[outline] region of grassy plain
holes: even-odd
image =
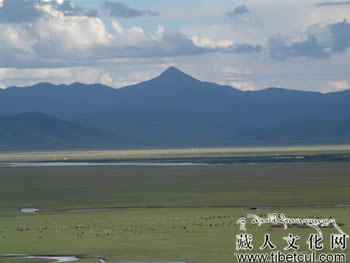
[[[350,208],[335,206],[350,204],[350,163],[301,163],[295,164],[220,165],[187,167],[135,167],[131,166],[99,167],[42,167],[20,168],[0,168],[0,217],[0,253],[20,253],[42,255],[74,255],[88,257],[105,257],[110,263],[128,260],[182,260],[195,263],[221,263],[234,262],[235,235],[239,233],[239,227],[235,223],[237,219],[250,213],[265,215],[271,212],[284,213],[290,217],[311,217],[334,218],[341,224],[344,231],[350,234]],[[294,227],[288,231],[266,225],[260,227],[248,225],[248,231],[254,234],[254,247],[260,247],[264,233],[271,233],[273,242],[282,250],[286,244],[282,237],[290,233],[301,236],[300,245],[306,251],[306,239],[313,229],[302,227]],[[129,209],[116,209],[109,211],[63,212],[72,209],[103,208],[129,207]],[[23,214],[17,210],[24,207],[32,207],[42,209],[38,214]],[[247,207],[256,205],[273,206],[273,208],[253,211]],[[328,236],[334,229],[328,228],[323,230],[326,240],[325,246],[328,250]],[[33,263],[29,261],[0,259],[7,263]],[[84,259],[82,263],[96,263],[94,259]],[[153,208],[130,209],[131,207],[161,207]]]
[[[238,227],[235,223],[237,219],[250,213],[265,215],[270,212],[284,212],[287,216],[304,218],[311,217],[336,218],[339,223],[349,222],[350,216],[350,209],[344,208],[295,208],[252,211],[242,208],[222,208],[178,209],[146,209],[122,210],[76,213],[45,213],[33,215],[22,215],[15,213],[0,217],[1,232],[0,249],[1,253],[16,252],[34,254],[45,254],[77,255],[93,257],[103,257],[112,262],[132,260],[183,260],[188,262],[209,263],[215,262],[220,263],[235,262],[233,258],[235,250],[235,235],[239,233]],[[264,233],[270,233],[274,244],[281,250],[287,245],[282,238],[290,233],[302,236],[298,243],[303,251],[307,250],[306,243],[309,233],[316,233],[312,228],[293,228],[286,231],[281,228],[275,228],[265,225],[260,227],[248,225],[249,233],[253,233],[255,250],[262,244]],[[329,233],[337,233],[333,228],[329,229],[323,229],[326,251],[329,251]],[[341,228],[346,232],[350,233],[350,225],[346,224]]]
[[[63,167],[0,168],[0,208],[14,208],[33,207],[45,210],[61,210],[91,208],[146,206],[177,207],[202,207],[263,205],[270,206],[332,206],[350,203],[349,191],[350,187],[350,163],[318,164],[281,164],[241,165],[223,165],[183,167]]]

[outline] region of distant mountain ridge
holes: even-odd
[[[98,147],[114,148],[119,147],[172,147],[234,145],[311,144],[350,143],[350,91],[345,91],[325,94],[316,92],[272,88],[256,91],[242,91],[233,87],[200,81],[173,67],[171,67],[155,78],[138,84],[118,89],[99,84],[90,84],[74,83],[70,85],[55,85],[48,83],[41,83],[25,88],[13,87],[0,91],[0,115],[14,115],[26,112],[38,112],[77,126],[71,131],[84,128],[84,133],[90,136],[92,131],[97,136],[93,139],[82,136],[79,143],[73,144],[71,138],[60,144],[79,148],[82,144],[91,148]],[[36,115],[39,120],[29,122],[22,118],[23,129],[36,123],[39,132],[44,128],[38,126],[43,117]],[[12,141],[3,134],[3,142]],[[53,140],[48,147],[56,148]],[[8,131],[6,136],[13,136]],[[22,134],[24,142],[26,136]]]
[[[99,84],[91,84],[89,85],[76,82],[70,85],[56,85],[49,83],[41,83],[28,87],[11,87],[0,91],[0,114],[16,114],[26,112],[40,112],[45,113],[59,117],[64,117],[79,113],[93,112],[104,108],[104,104],[106,108],[107,108],[113,105],[113,98],[116,96],[115,89]]]

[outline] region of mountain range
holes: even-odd
[[[88,85],[80,83],[74,83],[70,85],[56,85],[49,83],[41,83],[28,87],[11,87],[0,91],[0,150],[15,150],[99,148],[183,147],[200,146],[264,145],[341,144],[350,143],[350,90],[325,94],[317,92],[269,88],[257,91],[242,91],[229,86],[225,86],[198,80],[171,66],[158,76],[148,81],[118,89],[99,84]]]

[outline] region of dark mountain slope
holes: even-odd
[[[233,112],[235,106],[233,102],[237,94],[244,93],[229,86],[222,86],[217,84],[199,81],[184,73],[174,68],[170,68],[159,76],[151,80],[135,85],[119,89],[115,105],[111,110],[77,116],[73,119],[91,127],[124,133],[138,139],[148,146],[155,145],[185,145],[214,143],[214,137],[218,137],[216,143],[222,142],[222,136],[227,134],[223,129],[223,123],[226,123],[224,128],[234,129],[235,123]],[[209,138],[213,142],[208,142]]]
[[[232,136],[232,142],[236,142],[237,144],[242,143],[246,145],[252,144],[269,145],[307,145],[322,144],[326,145],[337,144],[350,144],[350,120],[329,120],[307,119],[299,119],[297,120],[288,120],[269,126],[253,130],[249,130]]]
[[[24,149],[63,149],[86,148],[90,148],[107,147],[108,145],[117,146],[119,141],[116,136],[104,132],[100,132],[72,122],[64,121],[48,115],[40,113],[23,113],[18,115],[4,116],[0,116],[0,150],[15,149],[23,150]]]

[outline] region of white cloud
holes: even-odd
[[[141,26],[124,27],[116,20],[110,21],[117,34],[109,33],[102,18],[88,15],[88,10],[73,5],[71,0],[30,0],[26,3],[36,10],[36,18],[29,23],[19,23],[1,24],[0,38],[3,42],[0,46],[0,54],[2,58],[0,62],[0,67],[21,67],[25,68],[36,67],[57,67],[94,65],[117,59],[129,57],[146,57],[150,58],[159,57],[170,57],[196,55],[212,52],[231,52],[240,53],[260,51],[260,47],[245,44],[241,45],[235,44],[230,40],[215,40],[211,38],[194,35],[192,39],[179,32],[169,32],[160,24],[153,33],[146,33]],[[22,0],[13,0],[19,4]]]
[[[127,86],[136,84],[150,79],[153,78],[158,75],[160,71],[164,68],[162,64],[158,65],[142,65],[138,68],[132,67],[134,65],[130,64],[129,64],[126,69],[120,69],[122,68],[115,69],[111,69],[111,70],[107,75],[109,76],[105,76],[107,82],[103,84],[116,88],[119,88]],[[118,70],[124,71],[123,72],[122,74],[116,74],[117,69]],[[129,67],[133,68],[133,71],[129,71],[131,70],[127,68]]]
[[[32,36],[37,39],[38,45],[43,46],[47,49],[52,49],[50,50],[54,55],[57,51],[60,53],[71,53],[78,54],[85,51],[90,47],[97,44],[107,44],[111,37],[105,28],[104,24],[100,18],[78,17],[67,17],[60,15],[58,17],[42,19],[34,26],[34,30]]]
[[[6,68],[0,68],[0,83],[7,87],[15,85],[21,86],[25,86],[34,84],[38,82],[45,82],[49,81],[53,83],[60,84],[64,83],[68,84],[77,81],[88,83],[94,83],[98,82],[99,78],[103,71],[102,68],[76,67],[73,68],[44,68],[28,69]]]
[[[215,49],[216,48],[227,48],[233,45],[233,42],[229,40],[213,40],[207,37],[201,37],[194,35],[193,37],[192,35],[192,40],[195,45],[200,47],[207,48]]]
[[[324,93],[331,92],[336,92],[340,91],[349,90],[350,88],[350,81],[344,80],[339,80],[337,81],[331,81],[326,84],[328,85],[325,85],[319,89],[319,91]]]
[[[112,24],[113,28],[115,29],[117,33],[122,34],[124,33],[124,29],[120,23],[118,21],[114,20],[113,19]]]
[[[269,37],[279,34],[286,36],[287,47],[299,42],[307,44],[309,34],[315,36],[320,46],[326,48],[332,46],[332,40],[328,28],[328,24],[340,22],[345,18],[350,18],[349,6],[315,7],[319,0],[302,1],[248,0],[244,2],[251,11],[242,16],[243,22],[229,20],[226,13],[243,2],[235,3],[224,1],[186,1],[186,10],[196,10],[189,15],[176,5],[154,1],[134,7],[139,10],[145,10],[149,8],[160,11],[161,17],[139,17],[129,21],[90,15],[87,8],[70,5],[75,1],[65,0],[5,0],[11,3],[24,1],[37,4],[30,16],[29,11],[24,19],[6,14],[0,19],[0,67],[6,67],[7,77],[0,71],[0,82],[7,86],[13,83],[27,84],[42,81],[51,81],[56,83],[83,82],[103,82],[118,87],[138,82],[156,75],[164,69],[161,65],[174,65],[200,79],[228,84],[232,83],[244,89],[261,88],[278,85],[284,88],[316,90],[337,90],[344,86],[344,82],[349,83],[348,72],[350,65],[350,51],[333,54],[327,59],[315,61],[306,57],[291,58],[287,61],[276,61],[267,56],[267,49],[245,55],[236,55],[232,53],[244,50],[259,50],[256,46],[239,46],[238,43],[256,43],[266,47]],[[234,47],[231,53],[220,53],[232,46]],[[175,31],[169,32],[163,25]],[[145,73],[145,69],[150,69],[151,73]],[[12,71],[11,67],[17,68],[17,72]],[[138,26],[131,21],[137,21]],[[256,26],[256,20],[260,26]]]
[[[165,30],[165,28],[163,26],[159,25],[155,33],[153,35],[152,33],[152,38],[155,40],[162,40],[164,36]]]
[[[112,21],[113,28],[117,31],[118,35],[110,34],[107,30],[103,21],[99,17],[77,16],[67,16],[48,5],[42,7],[48,15],[43,17],[31,24],[9,24],[1,25],[0,39],[4,39],[0,45],[0,52],[5,54],[0,62],[0,67],[9,67],[13,66],[24,67],[61,66],[69,66],[95,64],[102,60],[111,60],[115,58],[130,57],[149,57],[170,56],[193,55],[206,52],[206,50],[194,45],[192,41],[182,34],[174,32],[166,32],[163,26],[159,26],[154,33],[146,34],[142,28],[137,26],[125,28],[116,21]]]
[[[169,66],[168,64],[163,64],[160,60],[158,64],[149,64],[147,60],[137,59],[131,61],[127,59],[118,62],[109,64],[109,66],[93,67],[79,67],[57,68],[42,68],[28,69],[6,68],[0,68],[0,88],[3,88],[13,86],[27,86],[35,84],[39,82],[51,82],[55,84],[70,84],[74,82],[93,83],[101,83],[114,88],[118,88],[138,83],[152,78],[158,75],[163,70]]]
[[[99,78],[99,82],[105,85],[112,86],[113,86],[113,80],[111,76],[107,73],[105,73]]]
[[[256,86],[251,82],[245,81],[232,81],[231,84],[233,87],[244,91],[252,91],[257,90]]]
[[[222,66],[224,67],[220,67],[216,68],[219,70],[223,73],[229,75],[233,74],[236,75],[248,75],[253,74],[248,70],[244,70],[236,67],[230,66]]]
[[[350,82],[346,81],[335,81],[330,83],[330,86],[334,87],[334,89],[338,91],[350,89]]]

